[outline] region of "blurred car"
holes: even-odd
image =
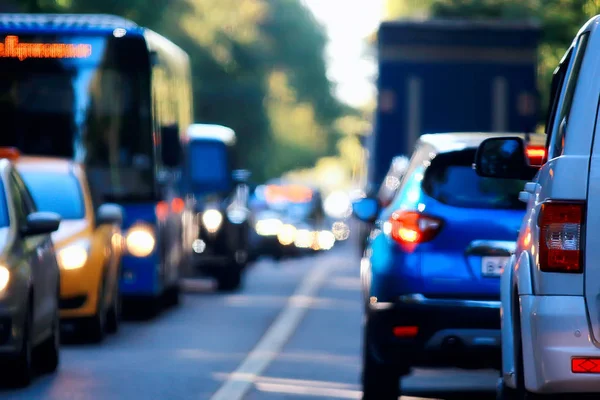
[[[33,351],[35,346],[39,355],[39,363],[37,367],[44,372],[54,372],[59,364],[59,350],[60,333],[59,310],[60,282],[59,269],[50,234],[60,228],[60,216],[54,213],[38,212],[34,201],[21,177],[9,160],[3,158],[0,162],[0,363],[3,377],[10,383],[19,386],[27,386],[33,377]],[[6,157],[6,150],[0,150],[0,157]]]
[[[517,199],[526,182],[518,179],[498,180],[480,178],[472,168],[478,144],[495,134],[466,133],[421,135],[405,177],[396,196],[389,206],[381,209],[377,198],[365,198],[354,203],[354,214],[364,221],[377,221],[361,263],[361,276],[365,305],[363,357],[363,388],[365,399],[397,399],[399,395],[399,379],[416,366],[476,368],[500,368],[500,275],[515,247],[516,234],[524,215],[524,205]],[[544,135],[535,135],[541,141]]]
[[[248,262],[250,245],[250,227],[252,216],[249,207],[249,188],[247,184],[250,172],[242,169],[234,170],[235,160],[233,149],[236,140],[234,131],[226,126],[206,124],[192,124],[187,131],[185,182],[186,186],[185,191],[193,198],[194,210],[196,214],[197,237],[192,243],[195,258],[194,265],[204,274],[216,278],[219,290],[235,290],[241,286],[243,272]]]
[[[279,240],[279,235],[284,225],[283,221],[284,219],[283,213],[268,208],[262,210],[256,211],[254,227],[252,235],[255,249],[257,255],[271,257],[277,260],[281,259],[286,253],[285,246],[293,244],[293,235],[289,242],[282,245]]]
[[[475,165],[479,176],[504,179],[517,177],[528,181],[519,198],[526,204],[527,211],[519,233],[517,250],[504,271],[501,284],[502,346],[503,365],[497,392],[497,399],[600,398],[600,270],[599,266],[600,240],[597,229],[600,218],[598,177],[600,173],[600,150],[597,139],[598,100],[600,85],[598,78],[598,44],[600,16],[596,16],[582,27],[554,73],[550,95],[550,105],[546,127],[547,139],[539,148],[530,149],[528,141],[510,135],[485,141],[480,145]]]
[[[62,221],[59,229],[52,234],[61,273],[60,314],[61,322],[83,327],[83,335],[93,342],[101,342],[107,332],[112,333],[117,332],[120,318],[121,302],[119,283],[122,252],[122,240],[121,229],[123,214],[120,206],[108,203],[94,209],[87,180],[82,166],[70,160],[55,158],[21,156],[14,159],[15,166],[23,178],[39,210],[56,213],[61,216]]]

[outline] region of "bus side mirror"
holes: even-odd
[[[175,168],[180,165],[182,156],[182,147],[179,134],[179,130],[177,125],[170,125],[161,127],[161,156],[163,165],[170,168]]]

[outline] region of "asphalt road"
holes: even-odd
[[[210,281],[186,281],[186,293],[179,307],[166,310],[153,320],[124,323],[118,334],[110,337],[100,345],[65,345],[61,354],[62,359],[59,373],[38,377],[29,388],[22,390],[0,389],[0,399],[104,400],[159,399],[253,400],[304,399],[360,399],[360,364],[361,312],[358,273],[358,260],[351,248],[342,248],[323,255],[275,263],[269,260],[261,260],[249,269],[244,290],[234,294],[217,294],[212,291]],[[492,390],[497,374],[491,371],[469,373],[453,371],[417,371],[402,383],[415,396],[431,396],[444,399],[452,392],[457,399],[483,399],[481,392],[468,397],[464,390]],[[415,399],[404,395],[403,400]]]

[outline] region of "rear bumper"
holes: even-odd
[[[429,366],[436,367],[453,366],[465,368],[482,368],[487,367],[500,368],[500,301],[485,301],[449,299],[432,299],[419,294],[410,294],[399,297],[395,302],[368,304],[368,325],[369,349],[376,358],[385,363],[401,365],[405,367],[416,366]],[[395,337],[393,327],[418,327],[418,333],[413,337]]]
[[[592,341],[587,316],[585,298],[581,296],[539,296],[527,295],[521,297],[521,321],[523,344],[523,353],[525,377],[525,386],[529,391],[539,393],[600,393],[600,373],[571,373],[571,361],[573,357],[589,357],[600,358],[600,349]]]

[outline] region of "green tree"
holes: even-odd
[[[598,12],[600,3],[596,0],[433,0],[431,7],[431,16],[447,18],[486,18],[516,20],[523,19],[534,19],[540,22],[542,29],[542,35],[539,50],[539,66],[538,71],[541,100],[541,121],[545,120],[549,96],[549,89],[552,73],[581,26],[592,16]]]
[[[25,9],[32,12],[50,12],[105,13],[121,15],[168,37],[191,55],[196,121],[225,124],[236,130],[239,139],[238,158],[253,171],[256,179],[261,180],[276,176],[291,168],[309,167],[315,164],[317,158],[336,152],[336,143],[341,135],[335,127],[336,119],[353,111],[338,102],[332,94],[331,85],[327,78],[324,56],[326,37],[323,29],[299,0],[18,0]],[[285,101],[281,101],[282,92],[288,94]]]

